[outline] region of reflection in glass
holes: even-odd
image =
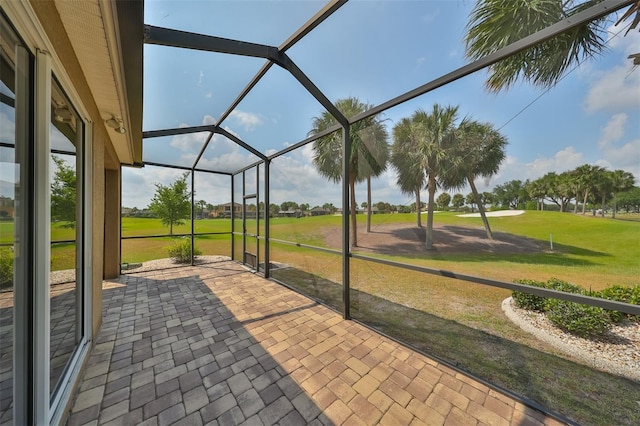
[[[51,145],[50,169],[51,189],[51,235],[50,316],[50,393],[54,394],[71,356],[82,336],[79,326],[81,302],[81,283],[78,277],[79,263],[78,249],[81,203],[79,185],[80,156],[76,155],[82,141],[82,125],[77,114],[66,97],[54,80],[52,87],[50,137]]]
[[[16,49],[18,41],[0,15],[0,424],[12,424],[13,388],[14,372],[13,368],[14,350],[14,252],[19,236],[15,234],[14,225],[16,217],[16,196],[19,190],[20,164],[15,154],[16,144],[15,126],[16,120],[15,108],[16,94]]]

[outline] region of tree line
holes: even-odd
[[[600,166],[584,164],[574,169],[560,173],[550,172],[535,180],[529,181],[512,180],[496,187],[493,192],[497,204],[511,208],[523,207],[529,202],[534,202],[537,210],[543,210],[546,202],[553,204],[562,212],[568,211],[570,205],[573,205],[573,212],[585,214],[588,205],[599,206],[602,216],[610,204],[614,219],[622,201],[622,207],[627,211],[637,211],[640,205],[640,200],[637,195],[640,188],[634,186],[635,178],[632,173],[622,170],[608,170]]]

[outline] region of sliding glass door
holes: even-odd
[[[33,381],[30,366],[34,360],[30,340],[32,336],[32,314],[31,303],[34,288],[29,261],[33,228],[33,210],[30,194],[33,183],[29,176],[31,157],[33,115],[31,107],[33,92],[33,57],[29,54],[4,18],[0,15],[0,424],[14,424],[33,418],[25,415],[33,406],[28,400]],[[18,418],[14,419],[14,411],[21,412]]]
[[[28,49],[7,20],[0,12],[0,424],[45,424],[58,422],[89,346],[90,296],[88,284],[91,270],[85,237],[91,194],[86,190],[88,154],[85,148],[90,141],[90,126],[56,77],[56,70],[52,70],[50,53]]]
[[[56,392],[74,351],[83,338],[82,319],[83,313],[82,258],[82,221],[83,201],[81,196],[82,168],[83,122],[56,81],[52,79],[51,98],[50,150],[50,160],[49,164],[51,233],[49,287],[50,305],[50,390],[51,396]]]

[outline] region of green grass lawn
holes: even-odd
[[[502,232],[535,239],[548,250],[539,253],[521,254],[517,253],[509,254],[475,253],[435,254],[409,256],[373,255],[407,263],[509,281],[522,278],[545,280],[553,276],[596,290],[613,284],[634,285],[640,282],[640,223],[636,222],[552,212],[529,211],[519,216],[489,218],[493,233]],[[325,246],[322,234],[324,228],[334,226],[339,228],[341,217],[331,216],[297,219],[279,219],[272,222],[271,237],[312,245]],[[435,213],[435,222],[442,224],[482,228],[481,218],[463,218],[452,212]],[[372,216],[372,231],[377,226],[398,223],[416,224],[415,214],[389,214]],[[366,217],[358,215],[359,223],[364,223]],[[550,234],[553,241],[554,251],[550,251]],[[361,240],[366,238],[366,232],[358,234]],[[427,216],[423,215],[423,227]]]

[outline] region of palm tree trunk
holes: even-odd
[[[585,190],[584,198],[583,199],[582,214],[585,215],[585,213],[587,201],[589,191],[587,190]]]
[[[613,207],[612,218],[614,219],[616,218],[617,204],[617,193],[614,193],[613,196]]]
[[[420,189],[416,189],[416,200],[417,220],[417,227],[422,228],[421,212],[421,208]]]
[[[349,177],[350,195],[350,203],[351,225],[351,247],[357,247],[357,221],[356,216],[357,210],[355,194],[355,176],[352,172]]]
[[[484,206],[481,200],[474,182],[473,179],[468,178],[468,181],[472,190],[479,211],[483,222],[488,239],[493,240],[493,236],[490,227],[485,211]]]
[[[605,217],[605,205],[606,195],[603,195],[602,198],[601,215],[601,217]]]
[[[579,201],[578,197],[576,194],[575,201],[574,209],[573,213],[576,214],[577,214],[578,205]]]
[[[369,233],[371,228],[371,216],[372,212],[371,201],[371,177],[367,175],[367,223],[366,232]]]
[[[436,183],[435,179],[429,174],[428,185],[428,191],[429,195],[428,202],[427,221],[426,238],[425,243],[426,249],[433,249],[433,226],[434,206],[434,202],[436,187]]]

